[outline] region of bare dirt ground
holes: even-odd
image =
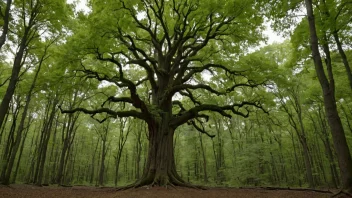
[[[0,186],[0,198],[62,198],[129,198],[175,198],[251,198],[255,197],[264,198],[323,198],[332,197],[334,193],[325,193],[310,191],[284,190],[271,190],[255,188],[251,189],[225,188],[210,188],[207,190],[201,190],[185,188],[181,188],[147,187],[143,187],[135,189],[131,189],[122,191],[118,191],[113,188],[101,188],[77,186],[73,187],[59,187],[53,186],[41,187],[29,185],[13,185],[9,186]],[[334,197],[348,197],[342,194]]]

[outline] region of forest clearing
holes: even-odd
[[[352,196],[352,70],[352,0],[98,0],[2,0],[0,6],[0,197],[243,197],[335,197]],[[279,42],[268,42],[269,30],[286,39]],[[324,193],[318,189],[335,189]],[[196,190],[201,186],[209,190]]]

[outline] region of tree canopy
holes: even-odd
[[[9,0],[0,3],[1,30],[0,41],[0,119],[1,183],[9,184],[18,180],[36,184],[55,183],[63,185],[86,182],[100,186],[110,180],[116,186],[125,181],[137,180],[130,187],[149,185],[171,185],[196,187],[189,183],[227,185],[306,185],[310,188],[332,186],[351,191],[352,165],[349,146],[351,142],[351,86],[350,11],[351,1],[323,0],[248,1],[232,0],[187,0],[183,1],[169,0],[92,0],[87,3],[88,10],[84,13],[65,1],[39,0]],[[287,40],[281,43],[265,44],[267,38],[264,32],[268,24],[285,35]],[[31,160],[30,168],[26,169],[20,158]],[[27,175],[16,176],[20,172]]]

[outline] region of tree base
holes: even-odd
[[[336,197],[337,198],[342,197],[340,198],[345,197],[352,197],[352,195],[349,191],[351,190],[342,190],[337,193],[331,196],[332,197]]]
[[[203,186],[196,185],[190,184],[184,181],[176,174],[176,175],[171,174],[167,176],[156,176],[152,179],[151,179],[147,177],[143,177],[135,182],[135,183],[125,186],[121,187],[117,187],[117,191],[124,190],[125,190],[133,188],[139,188],[145,186],[152,187],[157,186],[161,186],[167,188],[171,187],[176,189],[176,187],[180,187],[191,188],[195,189],[206,190],[207,188]]]

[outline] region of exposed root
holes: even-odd
[[[332,197],[342,197],[340,198],[345,197],[352,197],[352,194],[344,190],[342,190],[337,193],[331,196]]]
[[[170,187],[177,190],[177,187],[194,188],[192,189],[204,190],[209,189],[203,186],[195,185],[193,185],[188,183],[184,181],[176,174],[169,174],[168,178],[166,179],[155,178],[152,180],[146,178],[139,180],[136,182],[132,184],[126,186],[118,187],[115,189],[118,191],[123,190],[127,190],[133,188],[138,188],[144,186],[148,186],[152,187],[157,186],[162,186],[168,189]]]
[[[137,188],[138,187],[137,183],[133,183],[135,184],[126,185],[128,186],[117,187],[116,190],[118,191],[127,190],[133,188]]]
[[[59,184],[60,187],[68,187],[69,188],[74,186],[71,185]]]
[[[169,186],[173,187],[176,191],[177,190],[176,186],[174,184],[170,183]],[[167,187],[167,186],[166,185],[166,187]]]

